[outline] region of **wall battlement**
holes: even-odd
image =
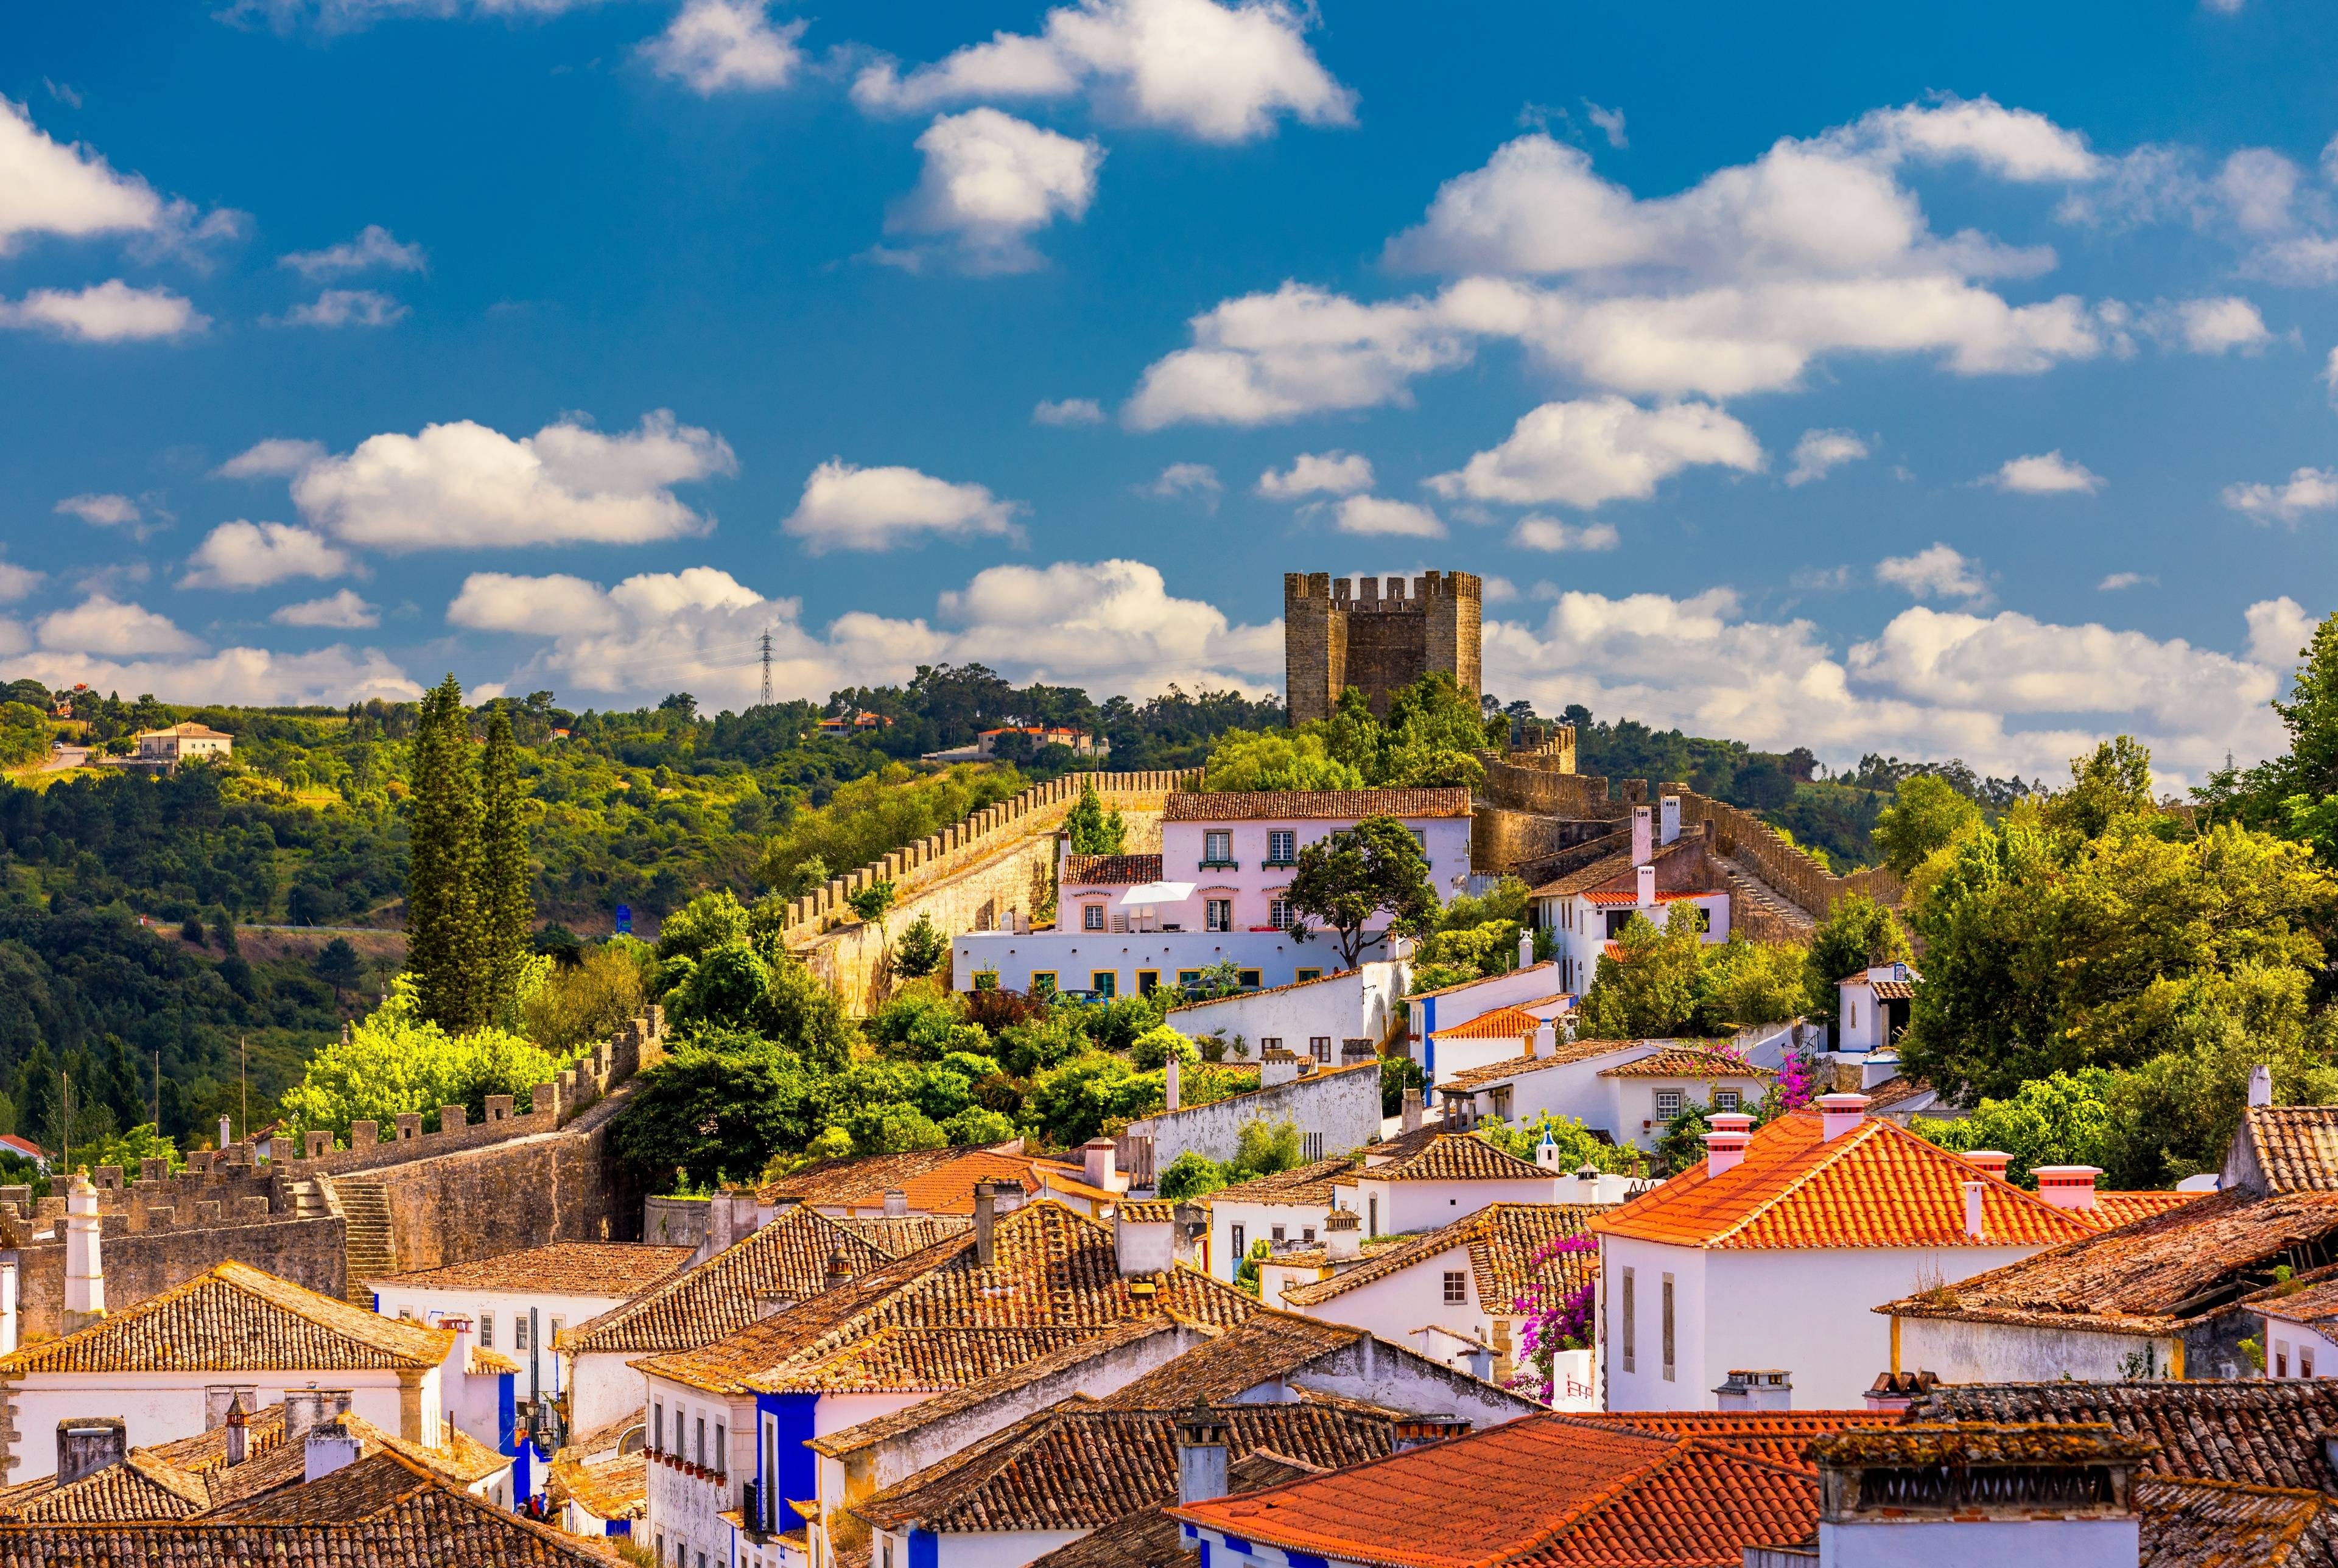
[[[1361,690],[1377,714],[1385,715],[1391,694],[1431,672],[1448,673],[1463,691],[1475,696],[1481,689],[1481,579],[1462,572],[1429,572],[1415,577],[1332,577],[1329,573],[1285,573],[1284,593],[1287,715],[1293,727],[1331,715],[1348,686]]]

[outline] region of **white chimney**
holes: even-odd
[[[1588,1204],[1598,1202],[1599,1173],[1595,1167],[1587,1163],[1574,1172],[1577,1187],[1576,1202]]]
[[[2273,1088],[2269,1065],[2260,1064],[2252,1068],[2247,1085],[2247,1105],[2252,1108],[2273,1105]]]
[[[1230,1425],[1198,1401],[1191,1412],[1179,1420],[1176,1438],[1179,1475],[1178,1502],[1183,1506],[1227,1495]]]
[[[1174,1112],[1181,1109],[1181,1060],[1175,1054],[1172,1053],[1165,1059],[1164,1067],[1164,1112]]]
[[[1984,1209],[1984,1197],[1988,1185],[1984,1181],[1973,1180],[1960,1183],[1963,1198],[1964,1228],[1966,1235],[1976,1240],[1986,1240]]]
[[[1633,807],[1631,832],[1632,862],[1635,867],[1649,865],[1653,857],[1653,827],[1651,808],[1643,805]]]
[[[1715,1389],[1717,1408],[1724,1411],[1783,1413],[1792,1409],[1791,1375],[1786,1369],[1771,1368],[1765,1369],[1730,1369],[1724,1384]]]
[[[0,1355],[12,1354],[18,1347],[20,1336],[18,1304],[19,1265],[16,1254],[12,1251],[0,1258]]]
[[[1675,794],[1665,794],[1661,799],[1660,843],[1667,845],[1672,844],[1679,838],[1681,827],[1681,798]]]
[[[2083,1210],[2095,1209],[2097,1201],[2097,1181],[2102,1172],[2099,1168],[2085,1165],[2032,1167],[2032,1173],[2038,1180],[2038,1193],[2040,1199],[2060,1209]]]
[[[1115,1191],[1114,1179],[1115,1172],[1116,1145],[1114,1140],[1099,1136],[1086,1142],[1083,1147],[1084,1180],[1087,1185],[1108,1191]]]
[[[1655,869],[1653,864],[1644,864],[1636,867],[1636,899],[1637,906],[1643,909],[1651,909],[1657,903],[1656,893]]]
[[[1820,1096],[1817,1101],[1822,1114],[1822,1138],[1830,1141],[1855,1130],[1864,1119],[1870,1097],[1857,1093],[1836,1093]]]
[[[1115,1209],[1114,1225],[1117,1269],[1123,1278],[1153,1275],[1168,1271],[1174,1264],[1174,1225],[1173,1206],[1165,1202],[1120,1203]]]
[[[1409,1086],[1403,1090],[1400,1115],[1400,1131],[1405,1133],[1418,1132],[1424,1123],[1423,1091],[1418,1086]]]
[[[1276,1087],[1294,1082],[1300,1075],[1300,1063],[1296,1055],[1277,1044],[1262,1049],[1260,1056],[1259,1084],[1262,1089]]]
[[[437,1327],[454,1332],[455,1339],[445,1365],[455,1376],[467,1375],[471,1363],[471,1352],[475,1340],[475,1322],[467,1314],[441,1318]],[[288,1393],[288,1409],[291,1396]],[[288,1426],[288,1436],[292,1434]]]
[[[1537,1057],[1555,1056],[1557,1053],[1557,1033],[1555,1025],[1550,1021],[1543,1021],[1533,1032],[1528,1044],[1528,1054]]]
[[[283,1400],[285,1439],[298,1439],[317,1427],[329,1424],[349,1412],[353,1399],[352,1388],[327,1389],[310,1386],[307,1388],[288,1390]],[[458,1336],[457,1349],[467,1350],[467,1338]],[[464,1336],[467,1335],[468,1319],[464,1319]],[[451,1322],[442,1321],[441,1327],[454,1327]],[[458,1367],[468,1364],[465,1361],[450,1363]]]
[[[905,1191],[897,1188],[886,1190],[883,1195],[883,1213],[886,1218],[905,1218],[908,1214],[908,1200]]]
[[[1967,1164],[1993,1177],[2003,1180],[2012,1157],[2006,1152],[1991,1150],[1965,1151],[1961,1157]]]
[[[232,1394],[223,1423],[223,1463],[228,1466],[240,1465],[248,1456],[248,1416],[241,1393]]]
[[[1752,1116],[1742,1112],[1717,1112],[1709,1117],[1710,1131],[1702,1136],[1707,1151],[1707,1177],[1718,1177],[1741,1163],[1751,1136]]]
[[[219,1130],[217,1148],[223,1152],[229,1147],[231,1141],[231,1117],[222,1113],[219,1120]]]
[[[361,1456],[360,1443],[339,1420],[333,1420],[310,1428],[305,1441],[304,1481],[313,1483],[354,1463]]]
[[[1534,938],[1531,927],[1522,926],[1519,938],[1518,966],[1522,969],[1528,967],[1535,962],[1533,955]]]
[[[1324,1250],[1327,1261],[1333,1263],[1351,1262],[1361,1256],[1361,1219],[1352,1210],[1336,1209],[1329,1212],[1324,1223]]]
[[[68,1335],[103,1318],[106,1310],[100,1243],[101,1226],[97,1192],[84,1173],[74,1176],[68,1194],[66,1267],[63,1328]]]

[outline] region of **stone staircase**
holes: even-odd
[[[373,1305],[371,1280],[398,1272],[391,1218],[384,1189],[377,1182],[344,1178],[330,1183],[345,1220],[345,1266],[347,1299],[370,1310]]]
[[[293,1218],[302,1220],[331,1218],[339,1212],[323,1177],[314,1177],[290,1182],[288,1188],[291,1200]]]
[[[1748,936],[1757,940],[1808,943],[1815,932],[1817,922],[1810,913],[1780,895],[1762,879],[1756,869],[1739,858],[1715,858],[1714,863],[1720,867],[1731,891],[1732,927],[1744,929]]]

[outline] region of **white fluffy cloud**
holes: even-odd
[[[2252,604],[2246,612],[2250,658],[2257,663],[2285,672],[2294,667],[2311,641],[2317,622],[2294,600],[2285,596]]]
[[[2106,575],[2097,585],[2097,592],[2121,592],[2135,587],[2157,584],[2157,575],[2127,572],[2116,572]]]
[[[20,300],[0,299],[0,328],[32,329],[78,341],[106,343],[168,338],[202,331],[210,325],[210,318],[195,310],[190,300],[163,288],[136,289],[114,279],[75,290],[44,289],[31,290]]]
[[[1793,466],[1784,477],[1788,486],[1796,486],[1822,478],[1835,468],[1870,456],[1868,443],[1852,432],[1837,429],[1812,429],[1804,433],[1793,450]]]
[[[2253,350],[2262,348],[2273,338],[2254,304],[2235,295],[2186,300],[2175,307],[2175,321],[2183,344],[2195,352],[2215,355],[2235,349]]]
[[[855,80],[851,96],[868,113],[920,113],[970,100],[1054,99],[1088,93],[1106,117],[1128,122],[1167,127],[1210,142],[1233,142],[1268,134],[1283,113],[1311,124],[1346,124],[1352,121],[1352,95],[1323,69],[1304,43],[1305,13],[1272,0],[1222,5],[1208,0],[1085,0],[1048,12],[1037,36],[1004,33],[903,75],[890,62],[869,65]]]
[[[352,326],[380,327],[392,324],[408,314],[408,308],[398,300],[373,289],[325,289],[315,301],[294,306],[276,324],[331,329]]]
[[[421,271],[427,261],[421,245],[399,242],[385,226],[368,224],[352,240],[315,250],[289,253],[280,258],[278,265],[296,270],[311,279],[378,269],[404,271]]]
[[[2103,167],[2079,139],[2040,117],[1979,100],[1882,112],[1810,141],[1782,140],[1752,163],[1719,170],[1681,194],[1645,199],[1596,174],[1586,153],[1538,132],[1516,139],[1438,191],[1422,223],[1389,241],[1390,264],[1451,278],[1440,291],[1372,305],[1296,283],[1229,300],[1192,319],[1193,343],[1150,366],[1123,415],[1137,429],[1184,420],[1254,424],[1402,401],[1411,378],[1468,360],[1481,339],[1516,339],[1546,366],[1595,386],[1630,394],[1724,397],[1795,386],[1815,358],[1831,354],[1928,355],[1957,375],[2026,374],[2103,352],[2113,342],[2097,311],[2069,294],[2014,306],[1984,280],[2050,270],[2051,250],[2009,249],[1980,234],[1934,235],[1899,172],[1910,161],[1968,160],[1999,180],[2091,180]]]
[[[147,654],[172,654],[194,652],[201,645],[163,616],[137,605],[122,603],[102,593],[93,593],[77,605],[54,611],[34,622],[34,630],[39,647],[49,651],[122,657]]]
[[[1571,524],[1560,520],[1536,514],[1520,518],[1511,534],[1511,543],[1519,547],[1549,553],[1609,551],[1617,547],[1620,538],[1617,529],[1611,524]]]
[[[13,603],[29,596],[45,578],[44,573],[0,560],[0,603]]]
[[[1188,495],[1203,497],[1213,510],[1223,487],[1215,469],[1209,465],[1186,462],[1168,465],[1144,491],[1154,498],[1167,499]]]
[[[1904,590],[1917,599],[1939,597],[1984,602],[1990,593],[1976,564],[1945,544],[1938,543],[1909,556],[1886,558],[1875,568],[1878,581]]]
[[[1015,518],[1022,504],[997,498],[981,484],[948,482],[907,466],[859,467],[838,458],[820,465],[807,479],[798,507],[781,524],[785,532],[802,540],[815,554],[832,549],[883,551],[928,537],[962,538],[987,536],[1021,537]]]
[[[93,525],[112,527],[136,524],[142,517],[140,506],[128,496],[117,494],[82,494],[59,501],[52,510],[58,514],[75,516]]]
[[[2029,495],[2094,494],[2107,482],[2083,466],[2065,458],[2058,448],[2044,454],[2021,456],[2008,461],[1984,481],[2004,493]]]
[[[78,144],[62,145],[34,125],[28,106],[0,97],[0,252],[5,252],[25,237],[40,233],[78,238],[111,232],[152,230],[162,221],[164,203],[142,180],[115,172],[98,152]]]
[[[1345,495],[1370,490],[1374,482],[1373,469],[1368,456],[1334,450],[1321,454],[1301,454],[1294,458],[1288,469],[1280,472],[1271,469],[1262,471],[1256,484],[1256,494],[1272,500],[1292,500],[1317,494]]]
[[[286,653],[249,646],[230,647],[208,655],[188,658],[115,658],[39,650],[11,659],[11,671],[56,686],[85,681],[101,690],[152,692],[165,701],[272,706],[338,705],[368,700],[410,701],[422,695],[422,688],[383,653],[374,649],[354,650],[339,643],[309,652]]]
[[[801,20],[774,24],[767,0],[688,0],[662,34],[641,45],[640,53],[660,76],[682,81],[702,96],[731,90],[771,90],[787,86],[804,64],[804,55],[796,42],[809,24]]]
[[[1021,272],[1042,264],[1028,238],[1058,218],[1081,219],[1093,199],[1104,150],[1093,141],[1079,141],[1028,123],[995,109],[984,107],[937,119],[917,140],[925,161],[919,184],[888,217],[888,231],[944,238],[953,241],[967,270],[980,272]]]
[[[379,612],[353,591],[344,588],[324,598],[286,604],[274,611],[270,617],[272,623],[295,627],[349,630],[376,627],[379,622]]]
[[[1035,424],[1056,426],[1069,426],[1100,424],[1106,418],[1101,406],[1092,398],[1067,398],[1060,400],[1042,400],[1035,406],[1032,417]]]
[[[1446,526],[1431,509],[1416,504],[1366,495],[1351,495],[1339,504],[1333,514],[1340,533],[1372,536],[1443,537]]]
[[[1727,590],[1685,597],[1559,593],[1542,625],[1488,622],[1484,641],[1487,685],[1506,696],[1527,696],[1547,712],[1578,701],[1599,714],[1735,737],[1764,749],[1808,745],[1837,766],[1870,753],[1962,758],[1985,772],[2062,779],[2069,759],[2115,733],[2133,733],[2151,748],[2161,787],[2178,789],[2222,764],[2227,750],[2245,763],[2281,750],[2284,733],[2265,705],[2277,681],[2264,662],[2097,625],[2061,626],[2004,612],[1988,617],[1915,606],[1902,612],[1874,640],[1838,652],[1810,621],[1750,621]]]
[[[321,456],[304,445],[279,440],[261,443],[220,470],[231,477],[275,473],[298,461],[291,496],[310,525],[342,542],[373,549],[486,548],[573,543],[636,544],[702,533],[712,524],[674,496],[673,486],[736,472],[736,457],[721,436],[659,411],[645,416],[636,431],[611,436],[565,419],[518,440],[469,420],[427,426],[418,435],[374,435],[345,455]]]
[[[904,620],[852,611],[819,631],[803,625],[800,600],[765,598],[712,567],[635,576],[606,588],[572,577],[524,578],[482,573],[469,578],[447,616],[453,624],[535,637],[545,644],[514,673],[514,683],[550,678],[594,693],[643,698],[685,686],[712,706],[752,702],[760,676],[749,655],[767,627],[773,636],[773,689],[782,696],[820,698],[840,686],[906,680],[918,662],[979,661],[1016,680],[1076,683],[1096,694],[1154,695],[1167,686],[1270,691],[1282,668],[1281,624],[1234,626],[1213,605],[1170,595],[1158,571],[1143,562],[1112,561],[990,568],[938,599],[935,617]]]
[[[2300,466],[2286,481],[2277,484],[2254,483],[2228,485],[2221,495],[2225,505],[2264,522],[2275,521],[2294,524],[2306,514],[2327,511],[2338,506],[2338,471]]]
[[[263,439],[229,460],[214,471],[215,476],[226,478],[251,478],[294,475],[323,459],[328,453],[323,444],[312,440],[280,438]]]
[[[1545,404],[1523,416],[1502,445],[1474,456],[1461,470],[1435,476],[1428,482],[1441,495],[1524,505],[1554,503],[1589,508],[1612,499],[1646,499],[1661,481],[1692,466],[1718,466],[1752,473],[1763,466],[1759,442],[1744,426],[1719,408],[1697,402],[1645,409],[1620,397]]]
[[[329,578],[346,574],[355,564],[348,554],[309,529],[280,523],[237,520],[218,524],[193,552],[179,584],[182,588],[253,589],[297,577]]]

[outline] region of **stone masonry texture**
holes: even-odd
[[[1331,715],[1347,686],[1361,689],[1376,714],[1385,715],[1391,693],[1435,671],[1449,674],[1462,691],[1474,696],[1481,691],[1481,582],[1473,573],[1429,572],[1410,580],[1371,577],[1333,580],[1328,573],[1284,574],[1287,720],[1293,727]]]

